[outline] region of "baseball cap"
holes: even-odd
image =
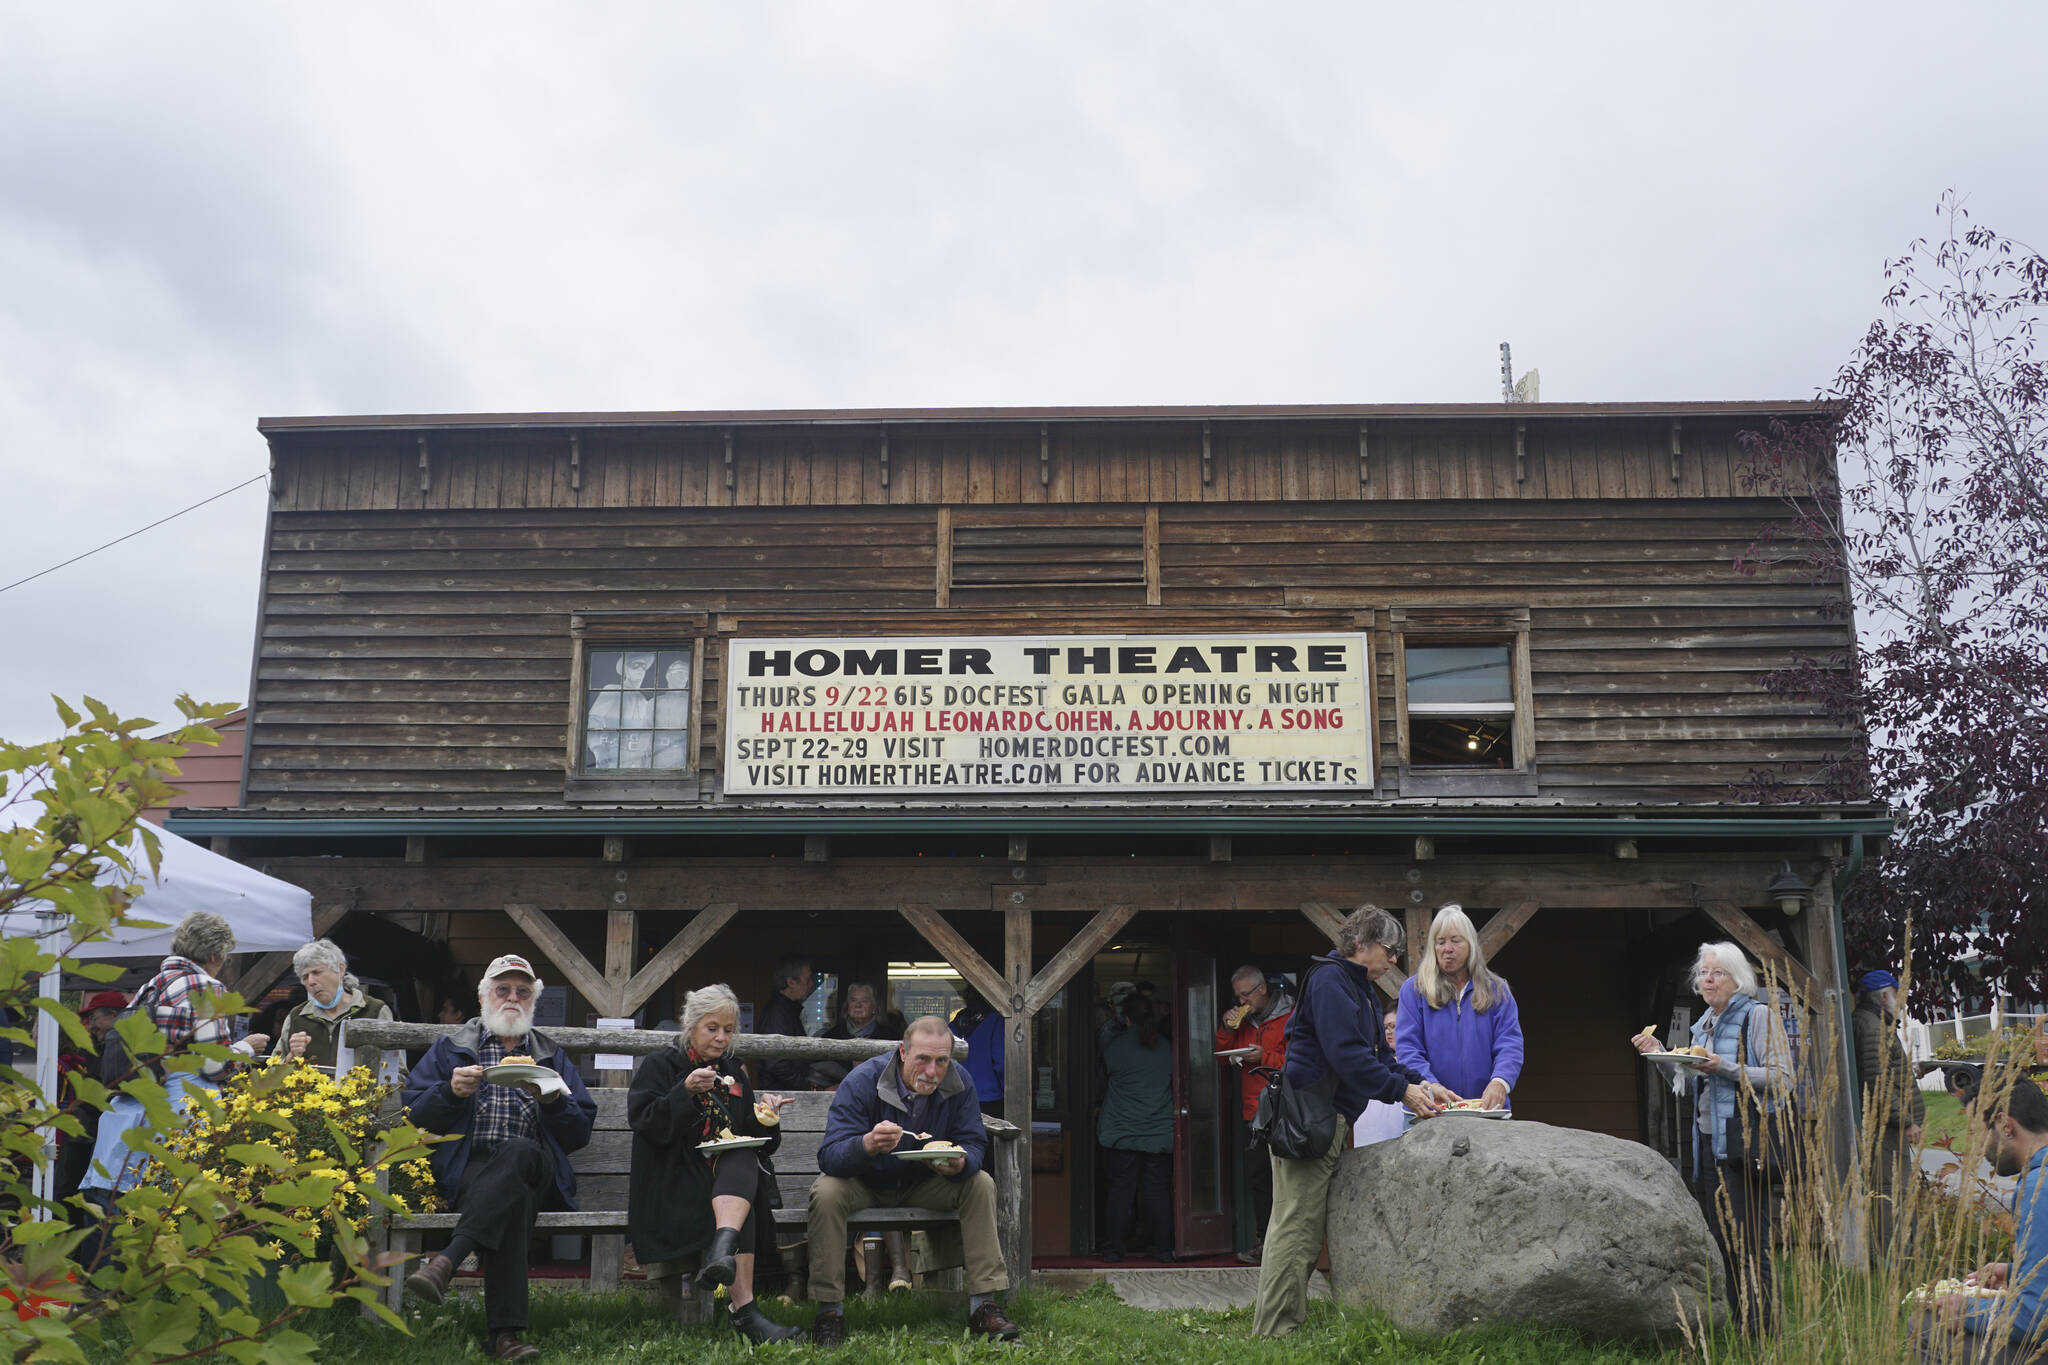
[[[123,992],[116,990],[104,990],[95,993],[85,1000],[81,1012],[88,1014],[99,1009],[124,1010],[129,1002],[128,998]]]
[[[538,981],[537,974],[525,957],[515,954],[506,954],[498,957],[492,961],[484,975],[484,980],[492,980],[504,975],[517,973]]]

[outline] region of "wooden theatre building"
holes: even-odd
[[[312,889],[322,926],[374,915],[444,946],[442,979],[404,982],[419,1001],[468,996],[482,963],[508,949],[544,959],[560,1021],[673,1018],[684,989],[722,979],[759,1007],[778,955],[806,954],[823,980],[816,1011],[847,981],[875,982],[907,1014],[943,1008],[971,985],[1007,1015],[1005,1113],[1033,1131],[1029,1245],[1041,1259],[1087,1253],[1098,1233],[1094,1051],[1112,983],[1148,981],[1168,1005],[1176,1065],[1176,1244],[1197,1255],[1238,1246],[1236,1082],[1211,1059],[1211,1034],[1239,963],[1295,974],[1342,911],[1367,900],[1405,913],[1413,939],[1443,902],[1465,904],[1520,1001],[1530,1049],[1516,1114],[1676,1146],[1669,1106],[1625,1039],[1693,1002],[1680,978],[1697,942],[1732,937],[1833,1004],[1843,976],[1835,889],[1889,823],[1872,807],[1738,805],[1731,790],[1756,769],[1802,771],[1845,743],[1830,721],[1761,687],[1770,669],[1849,648],[1838,587],[1735,561],[1786,509],[1739,478],[1738,434],[1803,404],[1684,403],[645,413],[274,419],[260,423],[275,463],[239,805],[175,811],[169,825]]]

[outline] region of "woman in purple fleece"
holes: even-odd
[[[1397,1061],[1462,1098],[1478,1098],[1485,1109],[1504,1109],[1524,1063],[1524,1045],[1517,1006],[1506,981],[1488,970],[1478,933],[1460,905],[1444,905],[1434,917],[1417,971],[1400,989],[1396,1044]]]

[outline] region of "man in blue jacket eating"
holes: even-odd
[[[843,1304],[848,1216],[873,1207],[911,1207],[958,1212],[965,1258],[970,1331],[993,1339],[1015,1340],[1021,1330],[1004,1315],[992,1296],[1009,1286],[996,1230],[996,1190],[984,1168],[988,1139],[975,1091],[950,1060],[953,1036],[944,1018],[926,1015],[910,1022],[898,1049],[861,1063],[846,1076],[833,1097],[819,1151],[819,1174],[809,1200],[808,1245],[810,1294],[820,1305],[811,1340],[824,1349],[844,1342]],[[958,1150],[959,1154],[930,1160],[904,1156],[927,1147]]]

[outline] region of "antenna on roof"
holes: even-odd
[[[1500,345],[1502,398],[1503,403],[1533,403],[1539,401],[1540,383],[1540,371],[1533,369],[1523,374],[1519,380],[1513,379],[1510,345],[1503,341]]]

